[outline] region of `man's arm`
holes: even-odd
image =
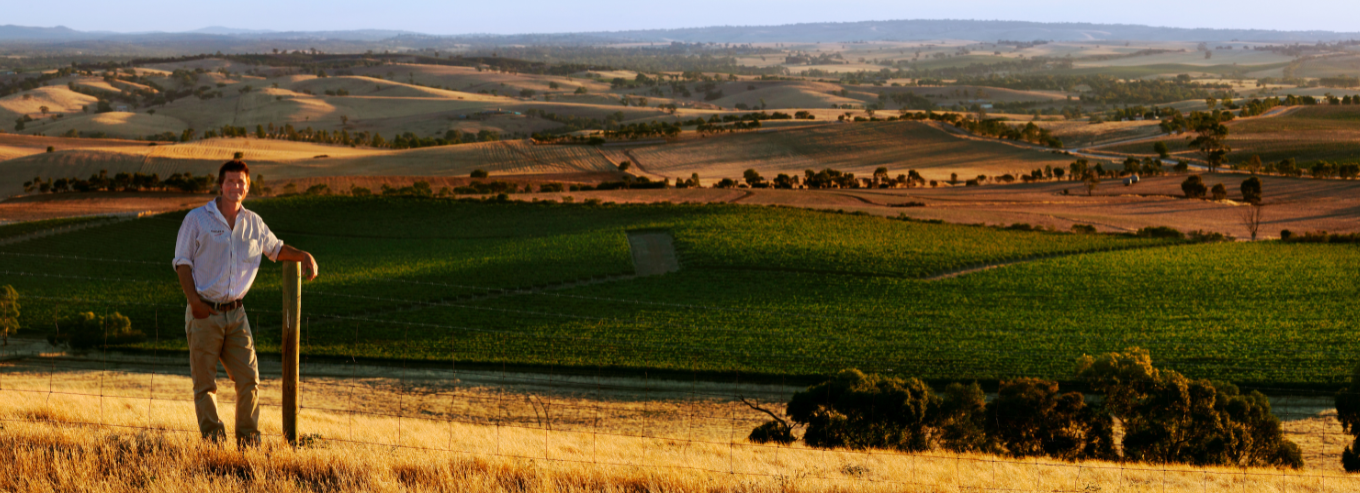
[[[280,249],[274,260],[277,262],[288,261],[295,261],[301,263],[309,281],[315,279],[318,273],[318,267],[316,261],[310,253],[297,249],[285,244]]]
[[[175,269],[183,292],[190,306],[194,318],[201,319],[218,313],[205,303],[198,294],[192,276],[192,268],[188,265],[178,265]]]

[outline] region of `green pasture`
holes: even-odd
[[[0,225],[0,239],[12,238],[42,231],[78,225],[86,223],[109,220],[107,217],[92,216],[88,217],[65,218],[11,223]]]
[[[323,276],[303,287],[304,355],[379,358],[440,364],[499,363],[550,368],[608,368],[798,376],[821,374],[846,367],[947,380],[1034,376],[1066,379],[1077,356],[1138,346],[1151,348],[1158,362],[1196,376],[1275,385],[1328,384],[1346,379],[1360,352],[1354,308],[1360,253],[1354,246],[1259,243],[1194,244],[1104,235],[1074,235],[916,222],[787,208],[691,205],[582,205],[453,201],[431,199],[326,197],[271,199],[249,203],[285,241],[317,255]],[[58,316],[78,311],[122,312],[153,337],[142,348],[183,349],[183,304],[169,264],[181,213],[129,221],[0,248],[0,283],[13,284],[24,296],[21,334],[50,333]],[[682,259],[681,272],[646,278],[617,278],[631,271],[628,230],[671,230]],[[280,299],[278,266],[267,262],[246,301],[262,351],[277,348]],[[982,263],[1074,252],[934,282],[921,278]],[[502,292],[533,285],[550,290]],[[599,283],[560,285],[590,278]]]

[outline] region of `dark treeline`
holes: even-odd
[[[53,72],[43,73],[33,77],[19,77],[7,82],[0,82],[0,97],[11,95],[21,92],[35,89],[45,86],[47,82],[59,78],[68,76],[74,73],[74,69],[62,68]]]
[[[162,180],[158,174],[149,174],[120,172],[110,178],[106,170],[101,170],[98,174],[92,175],[87,179],[73,178],[48,178],[44,181],[40,176],[23,183],[24,193],[34,192],[47,193],[109,191],[178,191],[192,193],[208,192],[216,181],[215,175],[195,176],[189,173],[176,173]]]
[[[597,145],[606,143],[606,139],[633,140],[643,138],[671,138],[679,136],[684,126],[694,126],[697,133],[709,134],[761,128],[760,121],[767,120],[816,119],[808,111],[801,111],[793,115],[781,112],[768,113],[763,111],[743,114],[712,115],[708,119],[698,118],[673,123],[660,121],[626,124],[619,124],[623,114],[612,115],[603,121],[582,117],[562,116],[531,109],[526,114],[560,122],[572,122],[568,127],[532,134],[535,143],[588,144]],[[602,129],[603,131],[591,136],[568,136],[564,134],[584,129]]]
[[[1272,412],[1269,399],[1258,391],[1244,393],[1230,383],[1189,378],[1177,372],[1154,367],[1149,352],[1134,347],[1124,352],[1082,358],[1077,362],[1075,377],[1101,396],[1093,400],[1079,392],[1061,392],[1057,382],[1034,378],[1017,378],[1000,382],[997,394],[989,403],[979,384],[952,383],[940,394],[919,379],[882,376],[847,370],[792,396],[782,414],[745,401],[747,405],[774,418],[749,433],[752,442],[788,444],[800,439],[810,446],[822,448],[883,449],[916,452],[939,449],[967,453],[993,453],[1013,457],[1049,457],[1065,460],[1099,460],[1246,467],[1303,467],[1301,448],[1286,438],[1279,419]]]
[[[777,59],[783,56],[778,49],[748,45],[673,42],[644,46],[613,47],[584,45],[580,46],[555,46],[537,45],[515,46],[475,46],[464,55],[482,58],[506,57],[543,63],[614,67],[644,72],[688,71],[732,73],[746,75],[778,75],[787,74],[787,69],[780,67],[758,67],[741,65],[734,56],[764,56]]]
[[[1156,103],[1215,97],[1230,95],[1231,86],[1224,84],[1207,84],[1195,82],[1186,74],[1173,79],[1147,79],[1123,80],[1104,75],[1016,75],[1012,76],[990,75],[983,77],[961,77],[954,83],[960,85],[973,85],[1022,90],[1048,90],[1075,92],[1078,86],[1086,86],[1090,89],[1081,95],[1081,102],[1108,104],[1129,104]]]
[[[194,128],[187,129],[179,134],[169,132],[147,136],[146,140],[176,142],[189,142],[196,138],[252,138],[283,140],[324,144],[397,149],[405,149],[452,145],[467,143],[501,141],[501,135],[497,132],[485,129],[476,133],[448,130],[443,137],[421,137],[411,132],[402,133],[389,140],[377,132],[360,131],[352,133],[344,129],[336,131],[318,130],[307,127],[299,129],[289,124],[278,126],[271,123],[266,125],[259,125],[252,131],[247,128],[228,125],[205,131],[200,135]]]

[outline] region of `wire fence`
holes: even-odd
[[[1311,469],[1207,468],[1139,463],[1074,462],[939,452],[901,453],[883,450],[824,449],[751,442],[746,436],[769,417],[746,402],[776,410],[801,388],[786,378],[735,370],[713,371],[704,360],[742,358],[789,366],[815,361],[826,367],[888,368],[912,357],[884,360],[726,348],[635,338],[525,332],[476,323],[427,323],[392,318],[400,310],[445,307],[517,317],[562,319],[718,334],[749,332],[746,328],[594,316],[543,309],[524,309],[474,304],[484,296],[522,296],[750,314],[769,312],[746,308],[556,292],[538,288],[505,288],[378,278],[384,282],[478,291],[457,302],[304,288],[304,297],[364,300],[369,315],[302,313],[301,442],[584,465],[669,470],[783,481],[795,476],[894,491],[1088,491],[1104,483],[1153,490],[1158,483],[1189,491],[1354,491],[1357,484],[1339,469],[1339,448],[1350,440],[1330,412],[1332,392],[1315,388],[1266,388],[1276,396],[1274,413],[1291,424],[1285,433],[1311,447]],[[184,305],[111,297],[24,296],[52,306],[101,307],[106,314],[131,304],[154,312],[147,350],[104,345],[82,353],[35,341],[0,348],[0,394],[36,406],[23,413],[0,416],[2,420],[196,435],[181,334]],[[167,262],[0,251],[0,257],[20,259],[25,268],[0,271],[5,281],[27,278],[76,279],[123,285],[173,284],[173,278],[41,273],[31,262],[74,261],[169,267]],[[941,362],[924,356],[919,360],[966,377],[1005,368],[1006,362]],[[267,420],[281,404],[270,385],[280,368],[266,356],[261,358],[261,371],[266,377],[260,402]],[[900,321],[790,311],[808,319],[891,327],[905,326]],[[468,333],[498,340],[496,358],[461,352]],[[256,334],[270,331],[281,312],[247,307]],[[400,339],[372,338],[364,330],[376,326],[402,330]],[[1027,349],[977,348],[975,353],[997,357],[1025,353]],[[824,334],[807,336],[824,344],[845,343],[850,336]],[[1087,341],[1126,344],[1137,338],[1092,335]],[[328,350],[310,351],[312,335],[324,330]],[[1179,347],[1235,348],[1222,343],[1178,343]],[[1336,356],[1340,350],[1298,348],[1301,353]],[[589,354],[565,355],[560,345],[569,342]],[[422,347],[420,358],[402,357],[402,348]],[[909,341],[883,341],[899,351],[913,348]],[[447,350],[447,357],[429,358],[431,346]],[[98,405],[72,416],[64,407]],[[386,347],[391,357],[374,357],[374,346]],[[676,360],[689,361],[689,368],[676,368]],[[536,345],[513,344],[526,338]],[[513,361],[538,361],[532,367]]]

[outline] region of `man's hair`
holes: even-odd
[[[246,163],[240,160],[232,160],[221,165],[217,182],[219,188],[224,181],[225,175],[228,172],[243,172],[249,181],[249,169]]]

